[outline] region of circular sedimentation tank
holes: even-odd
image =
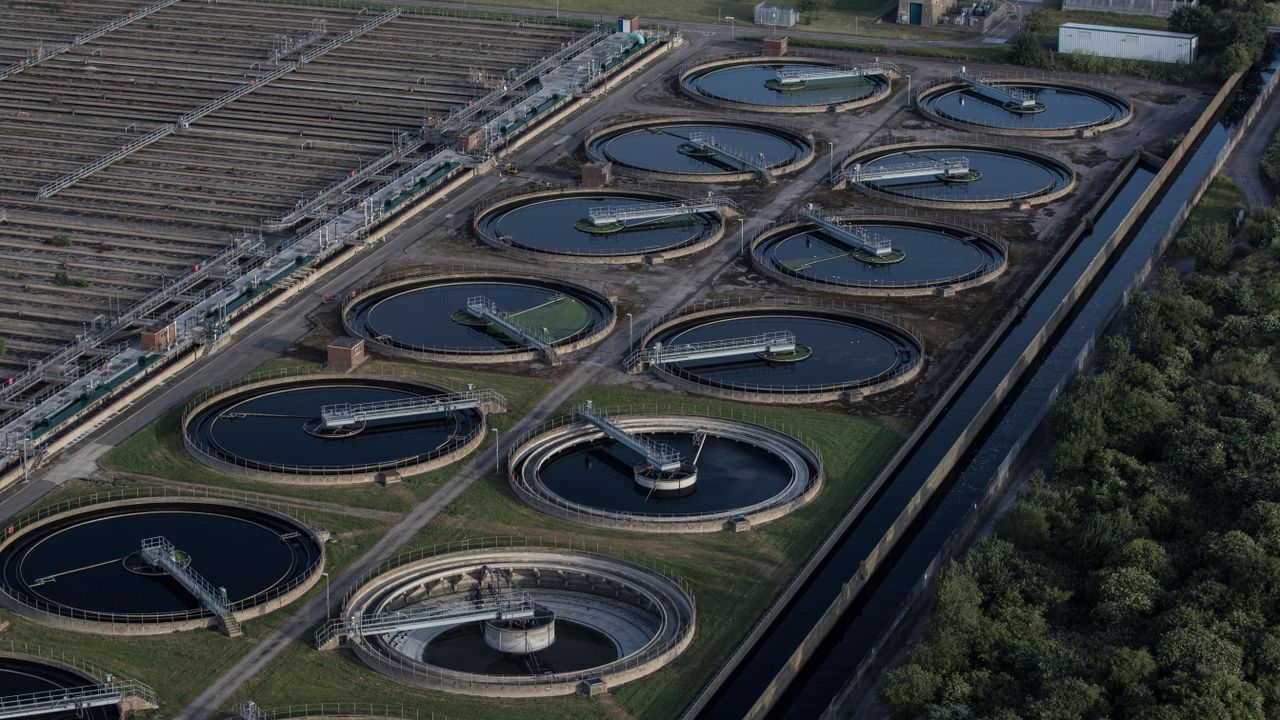
[[[733,182],[757,179],[766,171],[772,178],[796,171],[811,163],[814,156],[813,139],[784,128],[756,123],[721,120],[711,121],[695,118],[669,118],[624,123],[603,129],[586,140],[586,152],[594,160],[612,162],[615,169],[646,179],[687,182]]]
[[[917,99],[917,106],[923,114],[946,125],[967,129],[980,129],[984,132],[1007,135],[1045,137],[1068,137],[1094,134],[1123,126],[1133,118],[1133,108],[1130,102],[1115,94],[1099,89],[1048,81],[1009,79],[990,82],[995,88],[1015,92],[1020,100],[1016,102],[997,95],[989,96],[960,81],[943,82],[924,89]]]
[[[888,75],[873,75],[815,80],[784,84],[779,81],[779,70],[812,70],[840,67],[836,61],[797,57],[785,59],[769,57],[749,57],[713,61],[699,64],[682,72],[678,80],[681,90],[706,103],[739,110],[787,113],[800,113],[849,110],[873,104],[886,98],[892,89]]]
[[[765,231],[752,244],[752,263],[764,273],[783,281],[835,292],[863,295],[927,295],[944,288],[956,291],[980,285],[999,275],[1007,265],[1007,245],[978,231],[940,222],[879,216],[842,216],[836,218],[854,237],[837,236],[810,221],[788,222]]]
[[[100,685],[103,681],[80,669],[48,659],[14,653],[0,653],[0,697],[9,697],[56,693],[63,691],[72,692],[78,689]],[[38,714],[27,716],[39,720],[115,720],[121,717],[119,705],[109,705],[97,707]]]
[[[249,380],[238,385],[206,391],[189,404],[183,416],[183,436],[188,451],[201,462],[221,472],[272,482],[303,484],[338,484],[376,480],[393,470],[407,476],[451,464],[483,442],[486,422],[483,408],[460,409],[440,414],[372,419],[327,429],[321,421],[323,407],[350,404],[409,402],[454,394],[448,389],[420,381],[397,377],[312,374]]]
[[[923,345],[910,331],[892,322],[849,310],[786,305],[778,306],[725,306],[691,309],[660,323],[642,337],[642,350],[627,360],[628,369],[634,372],[648,368],[677,385],[697,393],[754,402],[807,403],[859,398],[906,383],[918,373],[922,364]],[[655,354],[670,353],[684,345],[700,349],[709,344],[749,347],[744,341],[787,332],[793,334],[794,348],[785,352],[757,352],[753,350],[693,359],[654,360]]]
[[[513,587],[536,606],[536,616],[518,621],[477,621],[376,635],[347,636],[347,646],[370,667],[408,683],[449,692],[474,695],[524,697],[572,694],[582,682],[600,679],[610,688],[656,671],[673,661],[692,641],[695,625],[694,601],[680,583],[646,567],[607,556],[569,550],[532,547],[500,547],[420,557],[408,556],[392,562],[393,567],[363,581],[345,602],[343,617],[350,619],[391,611],[409,613],[453,606],[493,592],[493,588]]]
[[[955,209],[993,209],[1041,204],[1056,200],[1073,190],[1076,180],[1074,172],[1060,160],[1038,152],[972,143],[909,143],[880,147],[854,154],[843,162],[841,167],[848,182],[870,196],[890,199],[916,206]],[[858,180],[852,174],[859,171],[865,173],[902,175]]]
[[[416,360],[479,364],[541,360],[555,362],[558,357],[590,346],[603,339],[614,327],[617,312],[609,299],[583,286],[549,278],[508,274],[468,274],[416,276],[381,281],[349,298],[341,311],[346,332],[361,338],[382,353]],[[498,323],[493,314],[476,313],[478,306],[487,303],[506,320]],[[543,346],[550,347],[555,355],[550,359]]]
[[[52,515],[19,520],[0,553],[0,591],[9,607],[42,623],[74,630],[125,635],[158,634],[213,625],[216,619],[191,592],[163,570],[149,564],[140,550],[144,540],[161,537],[171,542],[192,569],[219,591],[225,588],[226,602],[238,620],[260,616],[303,595],[318,579],[325,563],[322,542],[303,524],[283,514],[244,504],[203,499],[154,497],[92,504]]]
[[[819,491],[822,479],[821,462],[815,453],[794,437],[759,425],[735,420],[675,414],[615,415],[609,419],[622,429],[679,452],[681,469],[664,473],[652,469],[645,458],[578,416],[569,416],[516,443],[509,458],[510,480],[517,496],[540,511],[593,526],[653,532],[711,532],[771,521],[801,507]]]
[[[584,263],[615,264],[661,261],[687,255],[708,248],[724,235],[724,218],[720,212],[703,212],[665,220],[630,223],[624,226],[609,225],[595,226],[590,219],[592,209],[641,207],[681,200],[678,196],[652,192],[617,190],[571,190],[535,192],[507,198],[476,211],[473,228],[484,242],[499,249],[526,253],[545,259]]]

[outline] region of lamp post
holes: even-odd
[[[832,141],[828,140],[827,143],[829,147],[829,175],[834,181],[834,146]]]
[[[494,451],[495,473],[500,472],[499,456],[499,449],[500,433],[497,428],[492,428],[491,431],[495,436]]]
[[[735,16],[724,16],[723,20],[727,20],[731,22],[731,41],[734,37],[736,32],[736,23]]]
[[[630,312],[625,314],[629,322],[628,339],[628,345],[630,348],[634,343],[634,319],[632,313]]]
[[[322,572],[321,574],[325,579],[326,612],[326,621],[332,617],[330,595],[330,574],[327,572]]]
[[[744,254],[744,218],[740,217],[739,216],[738,220],[740,224],[740,233],[739,254],[740,256]]]

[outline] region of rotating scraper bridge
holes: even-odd
[[[218,4],[159,2],[139,9],[125,0],[109,0],[87,9],[31,10],[24,26],[0,22],[0,119],[0,129],[13,143],[6,163],[16,182],[0,190],[0,259],[19,275],[0,280],[0,317],[8,352],[0,358],[0,460],[39,453],[40,436],[90,400],[131,379],[152,353],[127,342],[140,329],[162,329],[166,355],[225,332],[227,317],[303,265],[328,257],[433,185],[482,160],[440,146],[456,135],[479,136],[481,155],[594,84],[628,57],[649,47],[632,34],[441,14],[423,8],[374,14],[355,10],[229,0]],[[51,87],[76,103],[31,102]],[[288,117],[306,114],[308,131],[301,140]],[[345,110],[350,89],[361,88],[361,108]],[[230,90],[222,79],[171,81],[171,77],[237,77]],[[39,54],[25,52],[32,37],[50,39]],[[468,69],[447,59],[461,53],[474,57]],[[396,77],[417,77],[412,88],[388,81]],[[314,107],[335,108],[319,116]]]

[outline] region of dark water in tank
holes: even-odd
[[[926,98],[924,105],[943,117],[980,126],[1036,130],[1085,128],[1109,123],[1128,115],[1131,111],[1122,104],[1104,96],[1077,89],[1029,85],[1023,86],[1013,85],[1035,94],[1037,101],[1045,105],[1045,111],[1037,113],[1018,113],[1005,109],[1001,103],[967,89],[959,89]]]
[[[456,627],[443,632],[430,642],[422,659],[429,664],[462,672],[499,675],[524,675],[539,674],[543,671],[570,672],[604,665],[619,658],[618,648],[609,637],[591,628],[562,619],[556,618],[556,640],[550,647],[535,654],[539,672],[535,672],[523,656],[505,654],[491,648],[484,641],[482,624],[476,623]]]
[[[681,151],[682,146],[688,149],[688,138],[695,133],[702,133],[716,144],[769,167],[788,165],[813,153],[801,137],[785,135],[771,130],[717,124],[682,124],[653,128],[640,128],[603,140],[596,146],[601,153],[616,163],[644,170],[672,173],[697,174],[743,171],[740,164],[715,155],[693,155]]]
[[[853,321],[799,314],[761,314],[710,321],[685,328],[676,328],[657,339],[665,344],[690,343],[752,336],[767,332],[790,330],[796,335],[796,343],[812,350],[810,357],[794,362],[775,362],[751,356],[674,363],[670,366],[694,380],[730,387],[836,386],[858,383],[891,370],[902,361],[899,351],[903,346],[902,342],[868,326]]]
[[[984,271],[999,264],[1003,255],[994,243],[967,234],[922,227],[868,223],[860,225],[874,234],[891,239],[894,249],[906,253],[900,262],[882,265],[867,263],[854,256],[846,245],[832,239],[822,230],[803,231],[771,241],[760,250],[764,259],[775,266],[813,280],[840,285],[863,286],[936,283],[968,273]]]
[[[95,684],[85,678],[61,668],[36,662],[13,658],[0,658],[0,697],[5,697],[58,690],[78,688]],[[23,716],[37,720],[114,720],[120,716],[115,705],[85,710],[80,713],[74,711],[47,713]]]
[[[411,289],[358,308],[354,317],[370,336],[399,347],[470,352],[502,352],[524,347],[518,341],[505,334],[459,320],[459,314],[464,312],[469,297],[484,296],[495,302],[499,308],[512,315],[543,306],[562,293],[555,288],[514,282],[458,282]],[[560,339],[590,328],[604,319],[604,312],[593,303],[571,297],[559,301],[561,308],[573,303],[578,304],[574,322],[566,327],[549,327],[551,337]]]
[[[879,90],[884,81],[877,78],[851,78],[809,82],[800,90],[775,90],[765,85],[767,81],[776,79],[776,71],[782,67],[808,69],[823,67],[800,63],[781,63],[772,65],[749,65],[719,69],[685,80],[701,94],[724,100],[757,105],[796,106],[834,104],[867,98]]]
[[[481,232],[527,250],[561,254],[606,255],[626,255],[670,250],[695,243],[712,233],[721,223],[714,214],[703,214],[671,223],[638,225],[616,233],[596,234],[577,229],[574,224],[588,217],[590,208],[597,206],[619,206],[628,207],[670,201],[663,197],[643,198],[607,196],[571,197],[543,200],[485,216],[480,225]]]
[[[551,491],[571,502],[618,512],[642,513],[698,513],[722,511],[758,503],[778,494],[793,480],[789,466],[774,454],[749,444],[709,435],[697,463],[698,479],[693,493],[683,497],[658,497],[635,485],[633,467],[644,460],[638,455],[610,438],[579,445],[548,461],[541,467],[541,479]],[[688,461],[694,459],[695,449],[691,433],[644,433],[649,438],[673,447]]]
[[[252,392],[242,400],[234,399],[212,406],[192,421],[188,430],[202,446],[229,460],[234,460],[264,469],[299,470],[377,465],[432,454],[455,438],[469,437],[479,425],[481,417],[477,411],[469,410],[421,419],[399,418],[371,422],[359,433],[350,437],[320,437],[307,431],[306,424],[319,418],[322,406],[330,404],[376,402],[437,395],[442,393],[409,386],[383,386],[343,382]]]
[[[1047,194],[1066,185],[1071,177],[1070,171],[1063,167],[1050,166],[1028,157],[992,150],[938,147],[925,150],[892,153],[865,162],[863,167],[882,166],[891,167],[919,160],[963,157],[968,159],[970,168],[981,173],[981,177],[973,182],[946,182],[932,178],[905,178],[865,182],[868,187],[906,197],[959,203],[1026,198]]]
[[[219,512],[191,510],[153,510],[133,512],[117,508],[109,514],[52,525],[6,549],[0,558],[5,584],[28,595],[62,607],[92,613],[183,613],[200,610],[199,602],[168,575],[136,572],[125,567],[124,559],[138,552],[142,540],[162,535],[193,559],[191,567],[216,587],[225,587],[233,604],[287,584],[307,570],[320,551],[306,534],[286,541],[280,537],[299,528],[271,516],[235,509]]]

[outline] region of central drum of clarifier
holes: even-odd
[[[517,497],[542,512],[589,525],[649,532],[712,532],[768,522],[800,508],[818,492],[822,481],[821,461],[799,440],[776,430],[741,421],[684,414],[655,415],[622,415],[612,419],[620,428],[680,452],[681,468],[665,472],[651,466],[640,456],[584,420],[568,416],[514,443],[509,460],[510,480]]]
[[[471,605],[497,577],[517,595],[533,605],[534,613],[522,619],[444,621],[421,627],[372,634],[346,633],[346,645],[366,664],[403,682],[447,692],[484,696],[537,697],[575,693],[584,681],[602,681],[610,688],[647,675],[667,665],[691,643],[696,623],[694,605],[681,583],[647,568],[607,556],[569,550],[528,546],[500,546],[478,541],[458,544],[462,552],[401,556],[362,581],[344,603],[342,615],[353,629],[377,618],[414,616]]]

